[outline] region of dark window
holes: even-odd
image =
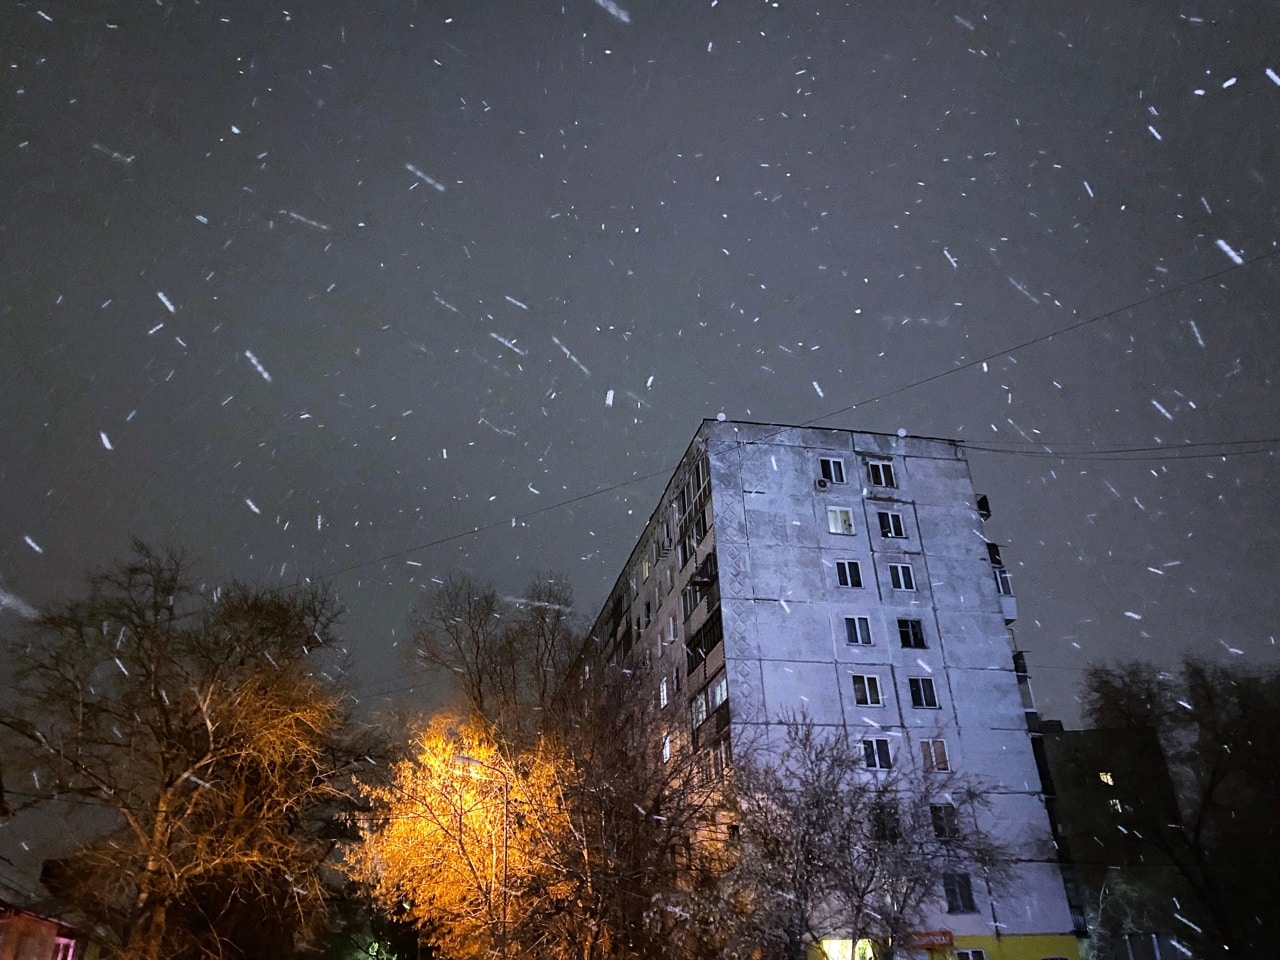
[[[820,458],[820,467],[822,479],[832,483],[845,483],[844,466],[842,459],[830,458]]]
[[[864,755],[865,767],[874,769],[891,769],[892,763],[888,740],[884,738],[869,738],[862,741]]]
[[[931,678],[909,678],[910,695],[913,707],[920,708],[937,708],[939,705],[934,682]]]
[[[872,645],[872,640],[869,622],[869,618],[860,616],[858,617],[844,617],[847,643],[855,645]]]
[[[926,645],[922,622],[917,619],[901,619],[897,621],[902,648],[924,649]]]
[[[867,461],[867,479],[871,485],[892,488],[897,488],[895,472],[892,463],[887,461]]]
[[[914,591],[915,587],[913,570],[910,564],[889,564],[891,586],[895,589],[909,591]]]
[[[855,703],[862,706],[879,706],[883,705],[878,677],[871,675],[853,675],[852,679],[855,695]]]
[[[943,883],[948,913],[973,913],[977,911],[973,896],[971,878],[967,873],[943,873]]]
[[[933,828],[936,838],[944,840],[953,840],[959,838],[959,828],[956,809],[954,805],[949,803],[931,805],[930,809]]]
[[[855,561],[837,561],[836,565],[838,584],[843,587],[862,587],[862,581],[859,563]]]
[[[893,512],[877,512],[878,519],[882,538],[902,538],[906,536],[901,515]]]
[[[873,839],[880,843],[896,843],[902,839],[901,827],[897,808],[890,802],[879,802],[873,807],[871,825]]]

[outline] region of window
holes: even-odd
[[[665,708],[668,703],[668,680],[664,675],[660,681],[658,697],[660,708]]]
[[[819,458],[821,478],[831,483],[845,483],[844,464],[841,458]]]
[[[700,691],[693,699],[690,703],[692,724],[693,728],[697,728],[707,719],[707,708],[705,695],[705,691]]]
[[[940,739],[926,739],[921,742],[921,749],[924,772],[947,772],[951,770],[945,741]]]
[[[669,761],[671,756],[671,743],[669,734],[664,734],[661,743],[661,756],[664,763]]]
[[[853,675],[852,679],[853,683],[856,704],[863,706],[879,706],[883,705],[878,677],[871,675]]]
[[[708,767],[708,772],[711,778],[717,780],[721,779],[731,763],[731,745],[727,737],[718,741],[709,748]]]
[[[904,619],[900,618],[897,622],[902,647],[912,649],[924,649],[926,645],[922,622],[917,619]]]
[[[913,571],[911,565],[899,563],[895,564],[890,563],[889,566],[891,585],[894,589],[910,591],[914,591],[915,587]]]
[[[956,960],[986,960],[986,955],[984,950],[975,948],[969,949],[957,949],[955,952],[956,956]]]
[[[906,536],[901,515],[895,512],[877,512],[879,525],[882,538],[902,538]]]
[[[1109,802],[1112,810],[1116,813],[1123,813],[1123,805],[1120,799],[1115,798],[1111,798]]]
[[[893,465],[890,461],[878,461],[870,460],[866,463],[868,483],[874,486],[897,488],[896,478]]]
[[[897,807],[891,802],[883,801],[875,803],[872,809],[871,826],[872,836],[875,841],[882,843],[896,843],[902,839],[901,825]]]
[[[707,692],[709,710],[713,711],[727,701],[728,697],[727,675],[721,674],[719,678],[710,685]]]
[[[954,805],[949,803],[932,804],[930,809],[933,828],[936,838],[943,840],[953,840],[959,837],[959,826],[957,816],[957,811]]]
[[[947,912],[952,914],[977,912],[973,896],[971,878],[967,873],[943,873],[943,884],[947,905]]]
[[[854,645],[872,645],[869,618],[864,616],[844,617],[847,643]]]
[[[1110,786],[1114,786],[1114,779],[1111,772],[1101,771],[1098,774],[1100,781],[1105,784]]]
[[[840,586],[858,588],[862,587],[862,581],[859,563],[855,561],[836,561],[837,580]]]
[[[911,677],[909,681],[910,694],[913,707],[920,708],[938,708],[939,704],[934,681],[930,678],[923,678]]]
[[[870,738],[862,740],[865,766],[870,769],[891,769],[892,763],[888,740],[884,738]]]
[[[829,532],[835,534],[850,535],[854,534],[852,511],[849,507],[828,507],[827,512]]]
[[[998,593],[1002,596],[1014,596],[1012,588],[1011,576],[1008,570],[1003,567],[993,567],[993,574],[997,588]]]

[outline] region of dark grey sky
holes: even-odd
[[[124,553],[129,535],[186,543],[211,573],[267,581],[329,575],[350,607],[346,629],[369,700],[411,684],[396,648],[409,607],[431,577],[466,568],[513,594],[540,567],[567,573],[588,618],[603,599],[678,457],[704,415],[962,438],[1011,562],[1042,713],[1071,718],[1079,668],[1095,658],[1195,654],[1274,666],[1280,571],[1278,489],[1280,33],[1274,2],[740,2],[736,0],[491,0],[463,2],[33,2],[0,8],[0,551],[1,627],[17,627],[16,609],[78,590],[83,572]]]

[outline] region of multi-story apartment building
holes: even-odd
[[[730,762],[735,744],[779,744],[784,719],[800,714],[861,741],[868,768],[904,765],[975,773],[991,787],[991,818],[984,826],[1017,855],[1016,881],[992,895],[976,878],[950,878],[913,956],[957,960],[1034,960],[1078,956],[1077,931],[1056,860],[1028,728],[1034,713],[1024,671],[1015,670],[1009,626],[1017,615],[1011,584],[997,545],[985,537],[986,499],[975,495],[963,449],[952,441],[841,430],[708,420],[697,431],[595,624],[593,635],[622,657],[646,656],[655,675],[656,697],[667,728],[665,748],[700,750],[712,774]]]

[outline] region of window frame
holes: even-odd
[[[915,592],[917,588],[911,563],[907,562],[895,562],[889,563],[890,583],[892,589],[907,592]]]
[[[937,685],[932,677],[908,677],[908,683],[912,707],[916,709],[941,709],[937,691]]]
[[[665,709],[669,702],[668,679],[665,675],[660,680],[658,695],[659,709]]]
[[[852,536],[856,533],[854,525],[854,512],[851,506],[828,506],[826,510],[828,522],[828,533],[839,536]]]
[[[976,901],[973,894],[971,875],[966,872],[944,872],[942,876],[944,897],[946,902],[948,914],[968,914],[977,913]]]
[[[872,674],[852,674],[851,677],[854,690],[854,702],[856,706],[867,707],[881,707],[885,705],[882,689],[878,675]]]
[[[903,519],[902,514],[895,511],[876,511],[882,539],[906,539],[905,525]]]
[[[956,960],[987,960],[985,950],[980,948],[959,948],[955,950]]]
[[[846,484],[846,476],[843,458],[831,457],[819,457],[819,470],[821,479],[833,484]]]
[[[960,838],[958,811],[953,803],[946,802],[930,804],[930,814],[935,838],[944,842],[956,840]]]
[[[921,749],[922,766],[925,773],[949,773],[952,769],[945,739],[937,738],[928,738],[920,741]]]
[[[922,620],[918,618],[898,618],[897,622],[900,642],[902,649],[928,649]]]
[[[861,573],[860,561],[854,560],[835,560],[838,586],[851,589],[859,589],[863,587],[864,583]],[[851,571],[855,576],[850,576]]]
[[[869,617],[856,615],[844,617],[846,641],[846,646],[872,646],[873,642]]]
[[[889,770],[893,768],[893,758],[888,738],[871,737],[861,739],[864,755],[864,768],[869,769]]]
[[[869,485],[890,489],[897,489],[898,485],[893,461],[889,459],[877,459],[869,458],[865,460],[866,468],[866,473]]]

